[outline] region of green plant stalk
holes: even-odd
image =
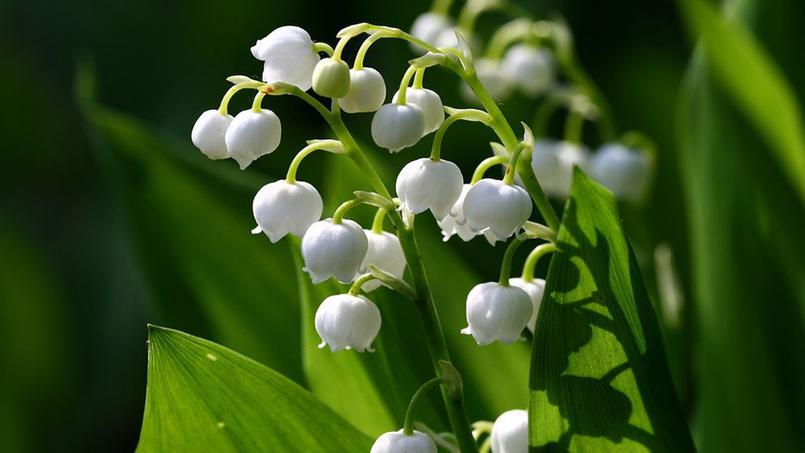
[[[414,416],[417,402],[421,396],[435,386],[442,383],[444,379],[437,377],[427,381],[415,392],[410,401],[405,415],[403,427],[403,433],[409,436],[413,434],[414,428]]]

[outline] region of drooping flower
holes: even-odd
[[[404,254],[398,238],[391,233],[385,232],[376,233],[370,230],[364,230],[368,241],[368,250],[359,270],[359,274],[367,272],[370,264],[397,277],[402,278],[406,266],[406,262]],[[377,280],[370,280],[362,285],[361,289],[366,292],[372,291],[380,287],[381,283]]]
[[[424,133],[425,129],[425,116],[419,107],[411,103],[405,104],[391,103],[382,106],[375,114],[371,124],[371,132],[374,142],[379,146],[393,152],[397,152],[404,148],[409,147],[417,143]]]
[[[284,180],[280,180],[261,187],[255,197],[253,203],[253,214],[258,226],[253,231],[256,235],[263,231],[273,244],[289,233],[302,239],[309,227],[321,217],[323,206],[322,199],[315,187],[306,182],[298,181],[292,184]]]
[[[509,281],[510,285],[518,287],[524,290],[528,294],[532,304],[533,309],[532,314],[528,322],[527,326],[530,331],[534,333],[538,313],[544,293],[545,284],[545,280],[537,278],[527,281],[520,278],[511,278]]]
[[[254,57],[265,62],[262,79],[267,83],[282,82],[292,84],[305,91],[312,87],[312,76],[315,68],[320,59],[319,55],[314,49],[314,44],[310,36],[304,29],[294,26],[283,26],[276,29],[263,38],[257,41],[251,50]]]
[[[466,304],[466,312],[468,327],[462,329],[461,333],[473,336],[476,342],[482,346],[498,341],[508,344],[519,339],[531,316],[533,308],[528,294],[521,288],[514,286],[503,286],[496,282],[487,282],[475,286],[468,294]]]
[[[650,165],[647,156],[639,151],[630,149],[620,144],[610,143],[602,146],[593,156],[590,161],[589,168],[591,176],[611,191],[616,198],[637,201],[643,197],[647,189],[649,177],[649,171]]]
[[[194,145],[204,154],[209,158],[215,160],[228,158],[229,154],[225,140],[226,132],[233,120],[233,116],[226,114],[222,114],[216,109],[211,109],[202,113],[193,126],[191,134],[191,139]]]
[[[504,241],[518,230],[530,216],[532,209],[531,199],[526,191],[519,186],[507,184],[502,181],[488,178],[484,178],[476,183],[469,191],[464,200],[463,211],[472,229],[478,232],[484,232],[490,242]]]
[[[463,210],[463,206],[466,195],[473,186],[470,184],[464,184],[459,197],[450,209],[449,213],[442,219],[438,220],[438,224],[442,231],[444,242],[448,241],[454,234],[459,236],[465,242],[470,240],[479,234],[471,228]]]
[[[451,20],[446,16],[442,14],[431,12],[426,12],[418,16],[411,27],[410,34],[415,37],[432,45],[435,45],[437,37],[445,30],[452,29],[453,25]],[[412,44],[412,48],[418,52],[425,52],[421,48]]]
[[[444,160],[435,160],[428,158],[421,158],[406,164],[400,172],[396,181],[396,190],[403,207],[415,214],[430,210],[438,221],[443,219],[448,213],[461,194],[463,183],[463,178],[460,170],[457,165],[452,162]]]
[[[304,235],[301,246],[305,267],[305,271],[309,273],[314,285],[333,277],[343,283],[351,282],[358,271],[368,250],[368,241],[361,227],[354,221],[345,219],[338,223],[333,223],[332,219],[326,219],[312,224]]]
[[[420,108],[424,115],[424,135],[428,134],[438,129],[444,121],[445,112],[443,104],[439,95],[435,92],[429,89],[423,88],[412,88],[410,87],[406,89],[406,103],[410,105],[412,104]],[[392,102],[397,102],[399,95],[399,91],[392,97]]]
[[[387,432],[383,434],[376,440],[369,453],[437,453],[437,447],[431,438],[422,432],[414,430],[411,435],[405,435],[402,429],[396,432]]]
[[[551,88],[554,83],[554,67],[553,58],[547,50],[524,44],[517,44],[508,49],[500,65],[507,74],[507,78],[525,93],[532,96],[544,93]]]
[[[528,453],[528,413],[524,410],[510,410],[501,414],[494,422],[491,434],[491,447],[493,453]]]
[[[346,95],[338,100],[340,106],[342,110],[348,113],[357,113],[372,112],[377,110],[382,106],[386,96],[386,88],[384,80],[381,74],[376,69],[365,67],[361,69],[351,69],[349,90]]]
[[[266,109],[255,111],[250,109],[238,113],[227,130],[225,136],[225,141],[230,157],[236,161],[242,170],[246,168],[255,160],[276,150],[281,140],[281,121],[273,111]]]
[[[315,317],[315,329],[323,341],[318,348],[324,348],[327,344],[333,352],[345,349],[353,349],[359,352],[374,351],[371,345],[377,335],[381,326],[381,317],[379,309],[366,297],[347,294],[340,294],[327,297],[318,308]]]
[[[319,95],[332,98],[341,98],[347,95],[350,87],[351,80],[349,67],[344,61],[331,58],[326,58],[319,61],[314,69],[312,86],[314,91]]]
[[[568,196],[572,181],[573,167],[578,166],[583,169],[588,167],[589,151],[585,147],[567,142],[563,142],[539,140],[535,144],[532,153],[532,169],[546,193],[552,196],[563,198]]]

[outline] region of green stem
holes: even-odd
[[[604,141],[610,141],[614,139],[616,135],[616,129],[607,100],[601,93],[596,85],[571,55],[564,58],[560,58],[560,62],[563,71],[569,80],[598,107],[600,127]]]
[[[418,67],[411,64],[406,71],[401,79],[398,93],[397,102],[398,104],[405,105],[406,103],[406,95],[407,89],[410,83],[412,78],[417,71]]]
[[[499,284],[502,286],[509,286],[509,281],[512,262],[515,253],[519,247],[526,240],[515,237],[509,244],[505,252],[501,266],[499,280]]]
[[[263,92],[262,91],[258,91],[258,92],[255,96],[252,105],[252,111],[258,113],[262,110],[261,107],[263,98],[267,95]]]
[[[417,402],[422,395],[434,387],[442,383],[444,381],[440,376],[427,381],[415,392],[410,401],[406,412],[403,427],[403,434],[409,436],[413,434],[414,414]]]
[[[489,114],[483,111],[475,109],[464,109],[462,110],[454,110],[443,122],[437,130],[434,136],[430,158],[433,160],[439,160],[441,153],[441,145],[445,134],[447,130],[451,125],[460,120],[473,121],[481,122],[487,125],[491,120]]]
[[[331,57],[335,61],[340,61],[342,53],[345,47],[349,41],[353,36],[352,35],[342,36],[337,44]]]
[[[364,67],[363,65],[365,57],[369,49],[374,43],[380,39],[390,37],[392,36],[387,33],[382,31],[378,31],[366,38],[361,45],[357,53],[352,67],[356,70],[360,70]]]
[[[251,81],[247,82],[242,82],[235,85],[229,88],[223,97],[218,110],[223,115],[228,115],[228,105],[232,97],[239,91],[245,89],[258,89],[266,85],[264,82]]]
[[[386,215],[387,215],[387,210],[382,208],[378,208],[374,217],[372,224],[371,230],[373,233],[380,234],[384,231],[383,227]]]
[[[540,258],[557,250],[554,243],[543,243],[533,249],[526,259],[523,268],[521,277],[523,281],[529,282],[533,281],[535,268]]]
[[[517,168],[520,157],[522,153],[528,146],[522,143],[517,146],[517,147],[509,159],[508,166],[505,174],[503,180],[504,183],[508,185],[512,185],[514,181],[514,174]]]
[[[504,53],[507,47],[519,41],[524,39],[533,33],[533,23],[530,19],[522,18],[518,18],[507,23],[498,28],[491,38],[487,47],[486,58],[493,60],[500,60]]]
[[[349,295],[354,296],[359,296],[362,285],[375,278],[372,273],[367,273],[363,274],[354,280],[348,292]]]
[[[570,109],[566,118],[564,133],[564,140],[575,145],[580,145],[582,142],[582,135],[584,120],[582,114],[574,109]]]
[[[471,179],[470,184],[474,184],[481,180],[488,169],[496,165],[505,165],[509,163],[509,158],[505,156],[493,156],[483,160],[476,168]]]
[[[318,52],[323,52],[327,54],[328,56],[332,56],[334,54],[334,50],[329,44],[322,42],[317,42],[313,44],[313,48],[315,52],[320,53]]]
[[[363,201],[356,199],[351,199],[340,204],[334,213],[332,219],[332,224],[340,224],[343,220],[344,215],[351,209],[361,204]]]
[[[420,89],[424,88],[423,87],[424,80],[424,76],[426,68],[424,67],[419,67],[416,72],[413,83],[413,88]]]
[[[449,13],[450,7],[452,3],[452,0],[434,0],[430,10],[431,12],[447,16]]]
[[[343,150],[343,146],[338,140],[317,140],[299,151],[294,158],[289,166],[286,176],[286,181],[290,184],[295,184],[297,171],[303,159],[316,150],[323,150],[334,153],[339,153],[344,151],[336,151],[339,147]]]

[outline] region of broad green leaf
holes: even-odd
[[[670,378],[657,319],[645,289],[632,251],[624,236],[616,205],[611,194],[576,169],[571,195],[566,205],[557,241],[558,249],[551,262],[543,303],[540,310],[532,351],[530,421],[530,445],[541,451],[690,451],[694,448]]]
[[[719,84],[765,140],[771,153],[777,158],[781,167],[800,196],[805,200],[805,131],[803,127],[803,117],[794,92],[778,68],[762,47],[739,21],[727,19],[708,3],[702,0],[681,0],[685,18],[690,26],[700,38],[701,47]],[[746,150],[756,159],[763,159],[766,155],[753,150]]]
[[[149,326],[149,343],[148,384],[143,424],[137,452],[251,451],[258,452],[297,451],[301,452],[368,451],[372,441],[308,392],[278,373],[238,353],[212,342],[176,330]]]

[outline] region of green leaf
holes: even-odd
[[[735,20],[728,20],[709,4],[701,0],[681,0],[681,5],[688,24],[699,35],[701,47],[710,65],[713,74],[732,100],[766,141],[768,148],[778,160],[780,165],[801,197],[805,201],[805,133],[803,129],[803,117],[794,92],[771,58],[741,23]],[[763,154],[753,150],[746,150],[758,158],[764,158]]]
[[[209,451],[224,452],[231,451],[298,451],[313,452],[346,451],[369,451],[372,441],[308,392],[276,372],[244,356],[222,346],[172,329],[149,326],[149,343],[148,384],[143,424],[138,447],[138,452],[184,451],[188,452]]]
[[[616,205],[611,194],[577,169],[558,235],[558,250],[552,260],[534,339],[531,372],[530,445],[540,451],[693,451],[693,445],[670,378],[658,323],[645,289],[632,251],[624,236]]]

